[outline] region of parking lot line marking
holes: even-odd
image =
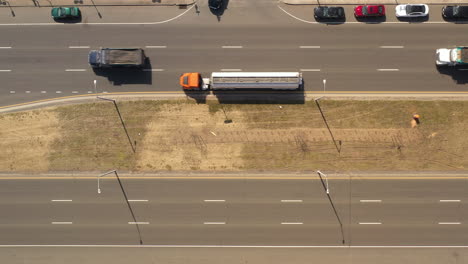
[[[300,71],[309,72],[319,72],[322,70],[318,69],[300,69]]]
[[[379,222],[359,222],[360,225],[380,225],[383,223]]]
[[[227,223],[224,222],[204,222],[205,225],[223,225]]]
[[[300,222],[283,222],[280,224],[285,225],[301,225],[304,223]]]
[[[225,202],[225,200],[204,200],[204,202]]]
[[[167,46],[144,46],[147,48],[167,48]]]
[[[281,200],[281,202],[288,203],[300,203],[304,201],[302,200]]]
[[[164,69],[143,69],[143,71],[159,72],[165,71],[164,70]]]
[[[362,203],[368,202],[379,203],[383,201],[381,200],[360,200],[360,202],[364,202]]]
[[[11,72],[11,70],[9,69],[5,70],[0,70],[0,72]]]
[[[459,202],[462,200],[440,200],[440,202]]]
[[[70,49],[85,49],[90,48],[90,46],[69,46]]]
[[[404,46],[380,46],[380,48],[397,49],[395,48],[404,48]]]
[[[458,222],[440,222],[437,224],[442,225],[458,225],[462,223]]]
[[[239,49],[244,47],[242,46],[222,46],[222,48],[231,49]]]
[[[65,69],[65,71],[70,72],[84,72],[87,70],[85,69]]]
[[[147,202],[150,200],[127,200],[130,202]]]
[[[300,48],[305,49],[312,49],[310,48],[314,49],[318,49],[322,47],[320,46],[300,46]]]
[[[399,71],[399,69],[377,69],[377,71]]]
[[[72,200],[50,200],[53,202],[72,202]]]
[[[62,225],[65,224],[72,224],[72,222],[52,222],[52,224]]]
[[[149,222],[128,222],[128,224],[141,224],[139,225],[144,224],[149,224]]]
[[[221,71],[242,71],[242,69],[221,69]]]

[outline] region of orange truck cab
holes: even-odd
[[[180,84],[184,90],[205,90],[209,88],[208,84],[208,80],[209,79],[205,80],[202,78],[200,73],[196,72],[192,73],[185,73],[180,76]]]

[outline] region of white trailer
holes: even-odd
[[[280,90],[298,90],[302,88],[303,83],[302,74],[299,72],[212,72],[210,79],[210,88],[213,90],[253,90],[257,89]]]

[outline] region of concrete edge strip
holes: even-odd
[[[0,245],[0,248],[12,248],[16,247],[20,248],[35,247],[43,248],[52,247],[50,248],[58,247],[56,248],[64,247],[87,248],[93,247],[96,248],[273,248],[271,249],[280,248],[319,248],[342,249],[353,249],[351,248],[359,249],[374,248],[387,249],[391,249],[420,248],[424,248],[433,249],[438,248],[445,249],[468,248],[468,245],[410,245],[406,246],[390,245],[384,245],[376,246],[368,245],[356,246],[350,245],[346,246],[320,245],[279,245],[275,246],[265,245],[94,245],[91,244],[87,245]]]

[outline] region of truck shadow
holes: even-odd
[[[468,66],[460,66],[450,67],[444,66],[440,66],[436,68],[440,74],[450,75],[454,81],[458,84],[464,84],[468,83]]]
[[[263,90],[235,91],[220,90],[214,91],[188,91],[184,90],[186,96],[190,98],[195,100],[199,104],[205,104],[207,101],[207,97],[211,94],[215,97],[212,99],[217,101],[222,104],[305,104],[305,95],[303,90],[295,91],[275,91],[271,90],[267,91]]]
[[[152,69],[150,59],[146,58],[145,62],[145,66],[142,68],[127,68],[123,67],[119,68],[93,68],[93,70],[96,75],[105,77],[115,86],[123,85],[128,84],[147,84],[152,85]]]

